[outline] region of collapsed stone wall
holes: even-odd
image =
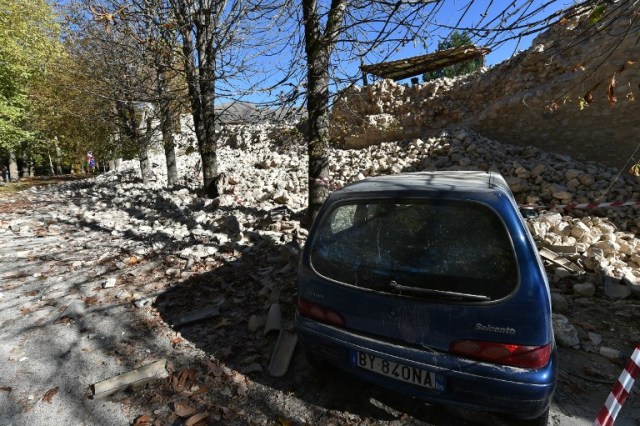
[[[528,220],[530,230],[538,246],[563,253],[586,273],[574,277],[577,286],[572,292],[580,296],[593,296],[597,289],[610,298],[640,297],[640,221],[636,207],[602,207],[594,209],[563,209],[560,205],[598,200],[640,200],[640,186],[635,178],[598,163],[577,161],[565,155],[549,153],[533,147],[504,144],[463,129],[450,132],[446,131],[428,138],[383,143],[359,149],[331,149],[329,153],[330,187],[336,189],[369,176],[433,170],[481,170],[501,173],[505,177],[518,203],[539,206],[540,217]],[[158,248],[165,247],[168,238],[184,247],[179,256],[207,258],[224,249],[226,242],[232,243],[259,232],[266,232],[278,241],[292,241],[294,232],[299,233],[299,222],[272,223],[271,214],[302,217],[308,197],[306,145],[300,134],[277,126],[260,125],[237,128],[218,148],[220,167],[227,177],[224,193],[216,200],[204,200],[187,187],[167,188],[163,186],[163,156],[154,157],[158,180],[155,184],[143,183],[125,169],[96,177],[98,185],[92,190],[102,192],[94,201],[105,200],[94,211],[92,202],[71,211],[74,217],[114,231],[114,236],[130,233]],[[188,180],[198,186],[199,168],[185,166],[197,163],[197,153],[178,157]],[[549,271],[551,280],[560,285],[570,272],[557,265]],[[73,196],[85,200],[89,195],[86,189]],[[148,217],[132,214],[131,205]],[[158,209],[172,214],[156,215]],[[122,163],[134,167],[135,161]],[[159,233],[163,238],[150,238]]]
[[[339,145],[349,148],[363,147],[381,142],[423,137],[435,130],[450,127],[471,128],[490,138],[517,145],[533,145],[543,149],[570,155],[577,159],[599,161],[615,167],[622,167],[631,156],[640,141],[637,136],[640,113],[640,103],[634,99],[640,89],[640,45],[638,41],[640,22],[633,17],[640,12],[640,5],[632,2],[619,2],[608,6],[602,19],[594,24],[586,13],[576,18],[562,20],[534,40],[531,48],[492,68],[454,79],[445,78],[411,86],[384,79],[366,87],[351,86],[340,95],[334,104],[332,136]]]

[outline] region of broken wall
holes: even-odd
[[[339,145],[350,148],[362,147],[382,142],[420,137],[440,129],[450,127],[468,127],[494,139],[517,145],[533,145],[543,149],[573,156],[577,159],[600,161],[615,167],[623,167],[640,142],[640,100],[634,100],[640,90],[640,24],[637,19],[640,7],[629,0],[608,5],[604,17],[594,24],[586,13],[579,18],[563,20],[535,39],[531,48],[492,68],[454,79],[445,78],[411,86],[383,80],[364,87],[352,86],[343,92],[334,104],[332,136]]]

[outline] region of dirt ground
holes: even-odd
[[[337,372],[311,368],[298,346],[286,375],[276,379],[267,373],[278,332],[263,334],[264,319],[271,304],[279,300],[285,327],[291,327],[295,303],[295,268],[278,243],[258,235],[250,235],[253,245],[227,249],[216,254],[213,261],[188,261],[169,251],[141,257],[104,229],[58,222],[42,215],[61,206],[24,192],[0,195],[0,358],[0,425],[90,424],[183,425],[205,424],[258,425],[397,425],[508,424],[504,419],[476,413],[454,413],[442,407],[430,405],[377,388]],[[560,379],[550,415],[550,425],[591,425],[640,336],[640,300],[612,301],[597,293],[592,299],[569,296],[570,309],[566,316],[584,332],[592,331],[602,335],[603,343],[626,354],[615,361],[599,355],[597,346],[559,349]],[[93,398],[90,385],[161,359],[167,359],[168,376],[101,398]],[[617,426],[640,425],[640,392],[636,384],[618,417]],[[212,305],[220,307],[216,316],[179,327],[171,325],[186,313]],[[18,218],[32,224],[29,232],[12,230],[9,223]],[[177,266],[184,272],[177,277],[166,272]],[[572,284],[566,281],[558,285],[561,292]],[[111,278],[115,278],[114,288],[103,285]]]

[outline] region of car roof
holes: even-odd
[[[434,171],[432,172],[420,172],[371,177],[348,185],[338,191],[345,195],[357,193],[361,194],[386,192],[403,193],[418,193],[426,191],[469,192],[481,192],[486,193],[495,192],[510,193],[509,187],[503,177],[499,173],[478,171]]]

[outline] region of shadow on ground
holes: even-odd
[[[280,378],[271,377],[266,371],[277,339],[277,332],[263,335],[263,327],[250,329],[250,321],[260,324],[272,303],[278,301],[281,305],[285,327],[291,327],[296,302],[295,267],[282,259],[282,246],[264,239],[259,246],[236,260],[221,265],[178,284],[158,297],[156,305],[162,319],[172,325],[180,316],[207,306],[220,303],[219,314],[211,318],[176,328],[180,335],[210,356],[214,363],[219,363],[248,376],[260,389],[245,409],[261,413],[272,421],[281,418],[313,424],[347,424],[351,423],[380,424],[399,422],[395,424],[471,424],[440,406],[431,406],[411,398],[393,394],[337,371],[319,370],[309,364],[299,344],[296,349],[288,373]]]

